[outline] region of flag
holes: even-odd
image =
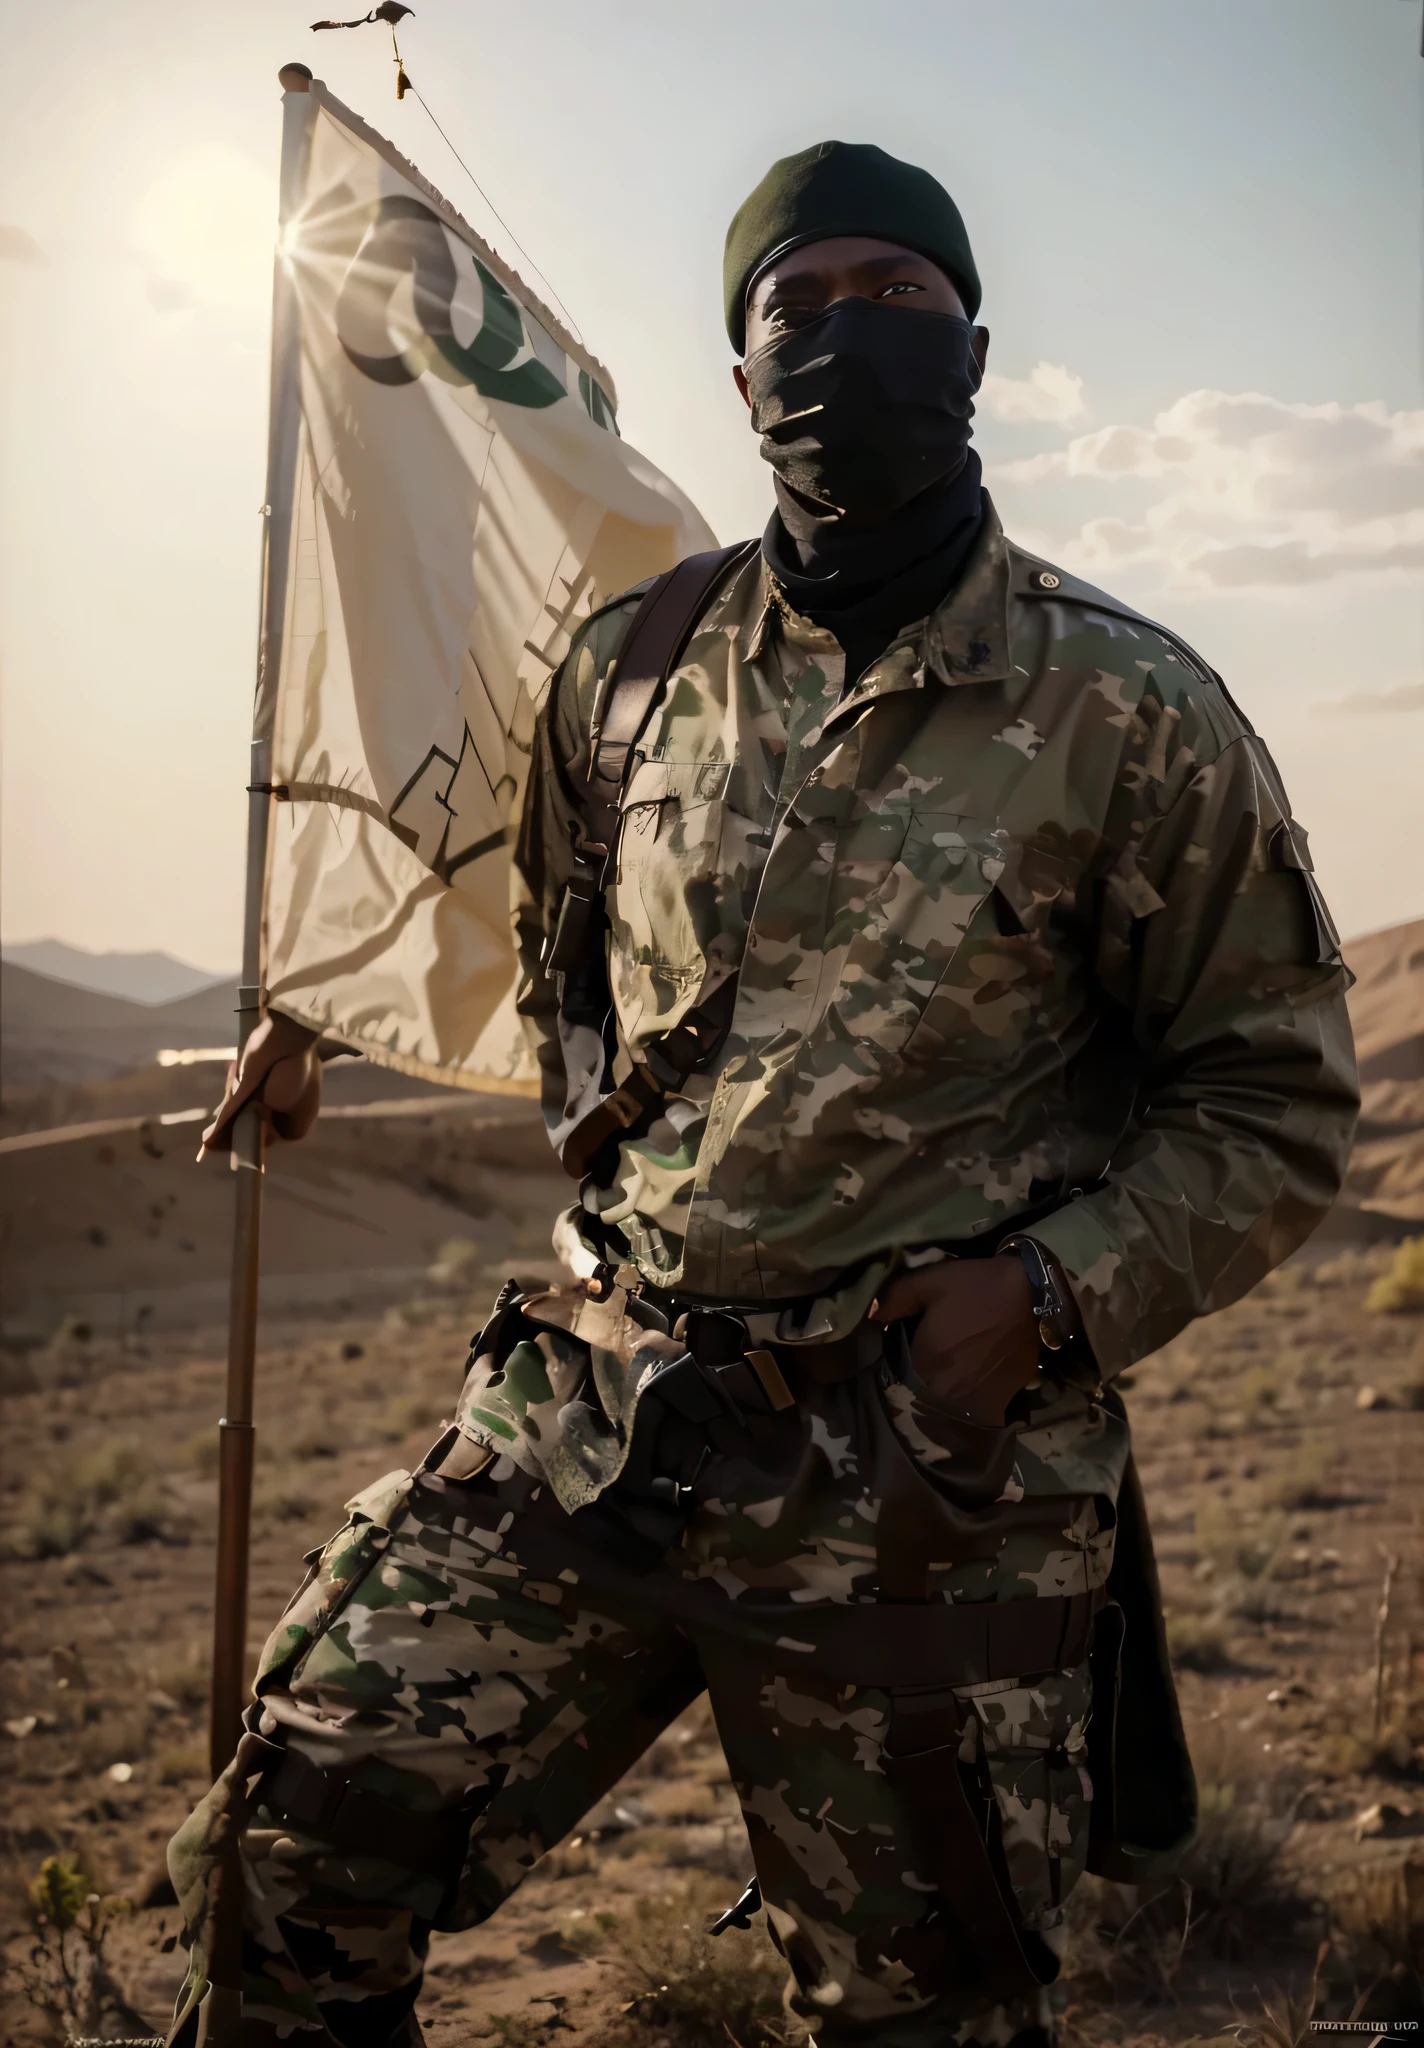
[[[618,436],[611,376],[395,148],[312,80],[304,165],[279,246],[297,323],[289,399],[298,409],[278,659],[260,683],[255,734],[270,739],[273,806],[264,907],[264,978],[270,1005],[392,1067],[448,1084],[534,1089],[513,1003],[515,967],[510,926],[510,858],[537,705],[580,620],[612,596],[716,541],[686,496]]]

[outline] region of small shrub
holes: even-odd
[[[290,1444],[290,1456],[301,1461],[333,1459],[339,1455],[340,1447],[336,1432],[329,1427],[318,1427],[301,1432]]]
[[[195,1713],[205,1708],[208,1700],[210,1683],[210,1650],[205,1640],[195,1637],[182,1642],[170,1643],[146,1669],[153,1690],[165,1693],[186,1712]]]
[[[116,2034],[146,2038],[150,2029],[127,2003],[107,1964],[105,1946],[114,1921],[129,1905],[123,1898],[103,1895],[82,1854],[74,1852],[46,1858],[28,1890],[28,1914],[32,1939],[27,1954],[14,1970],[26,1999],[66,2038]]]
[[[73,1554],[97,1536],[125,1544],[159,1540],[168,1533],[166,1503],[146,1454],[132,1441],[118,1440],[104,1445],[70,1465],[38,1477],[23,1500],[17,1520],[4,1532],[3,1549],[8,1556],[29,1559]]]
[[[551,1850],[539,1864],[539,1875],[555,1880],[559,1880],[591,1875],[599,1869],[599,1859],[596,1846],[582,1836],[575,1836],[566,1843]]]
[[[149,1717],[136,1708],[126,1708],[113,1701],[94,1702],[99,1708],[97,1717],[74,1734],[71,1740],[73,1754],[84,1770],[90,1773],[104,1772],[115,1763],[132,1763],[145,1756],[151,1736]]]
[[[1364,1306],[1367,1312],[1391,1314],[1424,1313],[1424,1236],[1404,1240],[1397,1248],[1387,1271],[1374,1281],[1365,1298]]]
[[[197,1779],[206,1782],[208,1774],[208,1753],[205,1745],[195,1740],[189,1743],[169,1745],[157,1750],[154,1759],[154,1767],[158,1782],[165,1786],[180,1785]]]
[[[1214,1953],[1225,1956],[1241,1955],[1260,1938],[1287,1931],[1306,1909],[1282,1855],[1294,1829],[1293,1819],[1273,1813],[1259,1785],[1208,1775],[1201,1786],[1198,1832],[1173,1875],[1191,1889],[1193,1919],[1201,1942]]]
[[[219,1437],[216,1425],[206,1424],[191,1435],[177,1451],[177,1462],[189,1467],[200,1477],[211,1478],[216,1476],[219,1463]]]
[[[1228,1650],[1226,1633],[1221,1619],[1216,1614],[1172,1613],[1165,1620],[1172,1663],[1178,1668],[1209,1675],[1229,1669],[1232,1661]]]
[[[1329,1950],[1329,1943],[1324,1943],[1318,1949],[1310,1979],[1299,1999],[1288,1991],[1279,1991],[1263,1999],[1259,2013],[1255,2018],[1246,2018],[1232,2031],[1240,2048],[1307,2048],[1315,2039],[1312,2022],[1319,1999],[1321,1969]]]
[[[1288,1526],[1280,1513],[1267,1514],[1248,1524],[1239,1511],[1219,1502],[1207,1502],[1196,1510],[1194,1529],[1199,1566],[1209,1568],[1203,1575],[1253,1581],[1273,1575],[1288,1539]]]
[[[427,1394],[414,1393],[398,1396],[387,1405],[380,1423],[381,1432],[388,1440],[397,1441],[416,1431],[435,1428],[443,1418],[446,1411],[443,1401]]]
[[[568,2030],[558,2005],[554,2005],[545,2018],[530,2014],[487,2014],[478,2017],[475,2023],[480,2031],[475,2038],[495,2041],[507,2048],[543,2048],[556,2041],[556,2033]]]
[[[428,1270],[428,1278],[437,1285],[452,1287],[473,1285],[479,1278],[483,1268],[483,1259],[479,1247],[474,1241],[463,1238],[453,1238],[442,1245],[435,1260]]]
[[[618,1916],[610,1912],[600,1911],[593,1913],[579,1913],[572,1916],[560,1929],[560,1939],[566,1947],[582,1957],[605,1951],[610,1933],[618,1925]]]
[[[1273,1505],[1287,1511],[1326,1507],[1332,1503],[1327,1481],[1331,1462],[1329,1454],[1323,1445],[1309,1444],[1301,1447],[1292,1463],[1268,1480],[1262,1496]]]
[[[254,1487],[253,1510],[256,1521],[289,1522],[303,1521],[315,1513],[319,1503],[286,1469],[279,1467],[260,1473]]]
[[[1249,1418],[1256,1419],[1264,1411],[1275,1407],[1280,1401],[1282,1390],[1282,1375],[1278,1367],[1259,1365],[1250,1369],[1240,1380],[1238,1393]]]
[[[640,1900],[609,1932],[606,1966],[626,2005],[621,2024],[607,2039],[628,2044],[672,2040],[681,2048],[727,2048],[729,2035],[741,2048],[785,2048],[785,2044],[806,2041],[804,2031],[786,2017],[781,2003],[786,1967],[759,1925],[746,1932],[734,1928],[713,1939],[707,1931],[710,1915],[726,1906],[725,1888],[703,1883],[657,1899]]]
[[[1262,1778],[1259,1753],[1235,1731],[1212,1723],[1192,1733],[1200,1803],[1198,1830],[1169,1877],[1139,1892],[1136,1907],[1119,1897],[1119,1887],[1104,1888],[1108,1924],[1097,1932],[1098,1951],[1111,1951],[1111,1979],[1155,2000],[1170,1995],[1173,1977],[1189,1944],[1230,1959],[1291,1932],[1307,1910],[1286,1857],[1295,1819],[1289,1780]],[[1080,1937],[1091,1904],[1076,1909]]]

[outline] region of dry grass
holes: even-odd
[[[1193,1742],[1201,1805],[1198,1833],[1169,1878],[1137,1890],[1086,1877],[1069,1897],[1069,1947],[1064,1973],[1077,2000],[1079,2033],[1086,2012],[1133,2004],[1155,2007],[1176,2002],[1183,1969],[1205,1958],[1234,1959],[1284,1940],[1310,1907],[1286,1856],[1295,1821],[1281,1781],[1261,1778],[1257,1752],[1236,1732],[1213,1725],[1197,1730]]]
[[[1233,2031],[1240,2048],[1305,2048],[1313,2040],[1312,2023],[1320,1997],[1320,1974],[1330,1946],[1326,1942],[1318,1948],[1309,1982],[1298,1997],[1289,1991],[1278,1991],[1265,1998],[1255,2018],[1247,2018]]]
[[[1371,2019],[1424,2019],[1424,1861],[1412,1858],[1403,1863],[1379,1863],[1350,1872],[1334,1886],[1326,1903],[1332,1944],[1355,1989],[1360,2016]]]
[[[1331,1468],[1330,1454],[1322,1444],[1308,1444],[1301,1447],[1293,1461],[1272,1476],[1263,1490],[1263,1499],[1280,1509],[1293,1512],[1309,1508],[1325,1508],[1333,1503],[1328,1481]]]
[[[740,2048],[778,2048],[807,2039],[802,2028],[787,2018],[781,2002],[787,1968],[759,1925],[746,1932],[733,1929],[714,1939],[707,1931],[711,1916],[726,1906],[724,1888],[704,1881],[656,1899],[644,1900],[607,1929],[606,1965],[624,2004],[618,2019],[592,2042],[591,2048],[645,2048],[658,2041],[676,2043],[678,2048],[728,2048],[729,2037]]]
[[[23,1497],[18,1514],[0,1537],[0,1552],[14,1560],[70,1555],[98,1539],[125,1545],[173,1538],[180,1532],[146,1454],[133,1440],[117,1439],[37,1477]]]
[[[1225,1626],[1220,1616],[1208,1613],[1174,1612],[1168,1615],[1166,1622],[1168,1641],[1173,1663],[1176,1668],[1211,1675],[1229,1669],[1232,1663]]]
[[[1397,1248],[1388,1270],[1376,1279],[1366,1295],[1364,1306],[1367,1312],[1390,1314],[1424,1313],[1424,1236],[1404,1240]]]

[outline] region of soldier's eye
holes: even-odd
[[[885,287],[878,296],[882,298],[907,293],[918,293],[924,289],[920,284],[907,280],[894,283]]]

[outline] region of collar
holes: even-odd
[[[1012,673],[1009,618],[1012,593],[1010,548],[990,495],[985,492],[983,524],[963,576],[948,600],[925,620],[909,622],[840,708],[902,689],[923,686],[927,668],[948,686],[1004,680]],[[746,658],[757,661],[764,653],[776,622],[793,643],[811,652],[840,646],[831,632],[817,626],[794,608],[785,590],[759,554],[755,565],[760,580],[752,608]]]

